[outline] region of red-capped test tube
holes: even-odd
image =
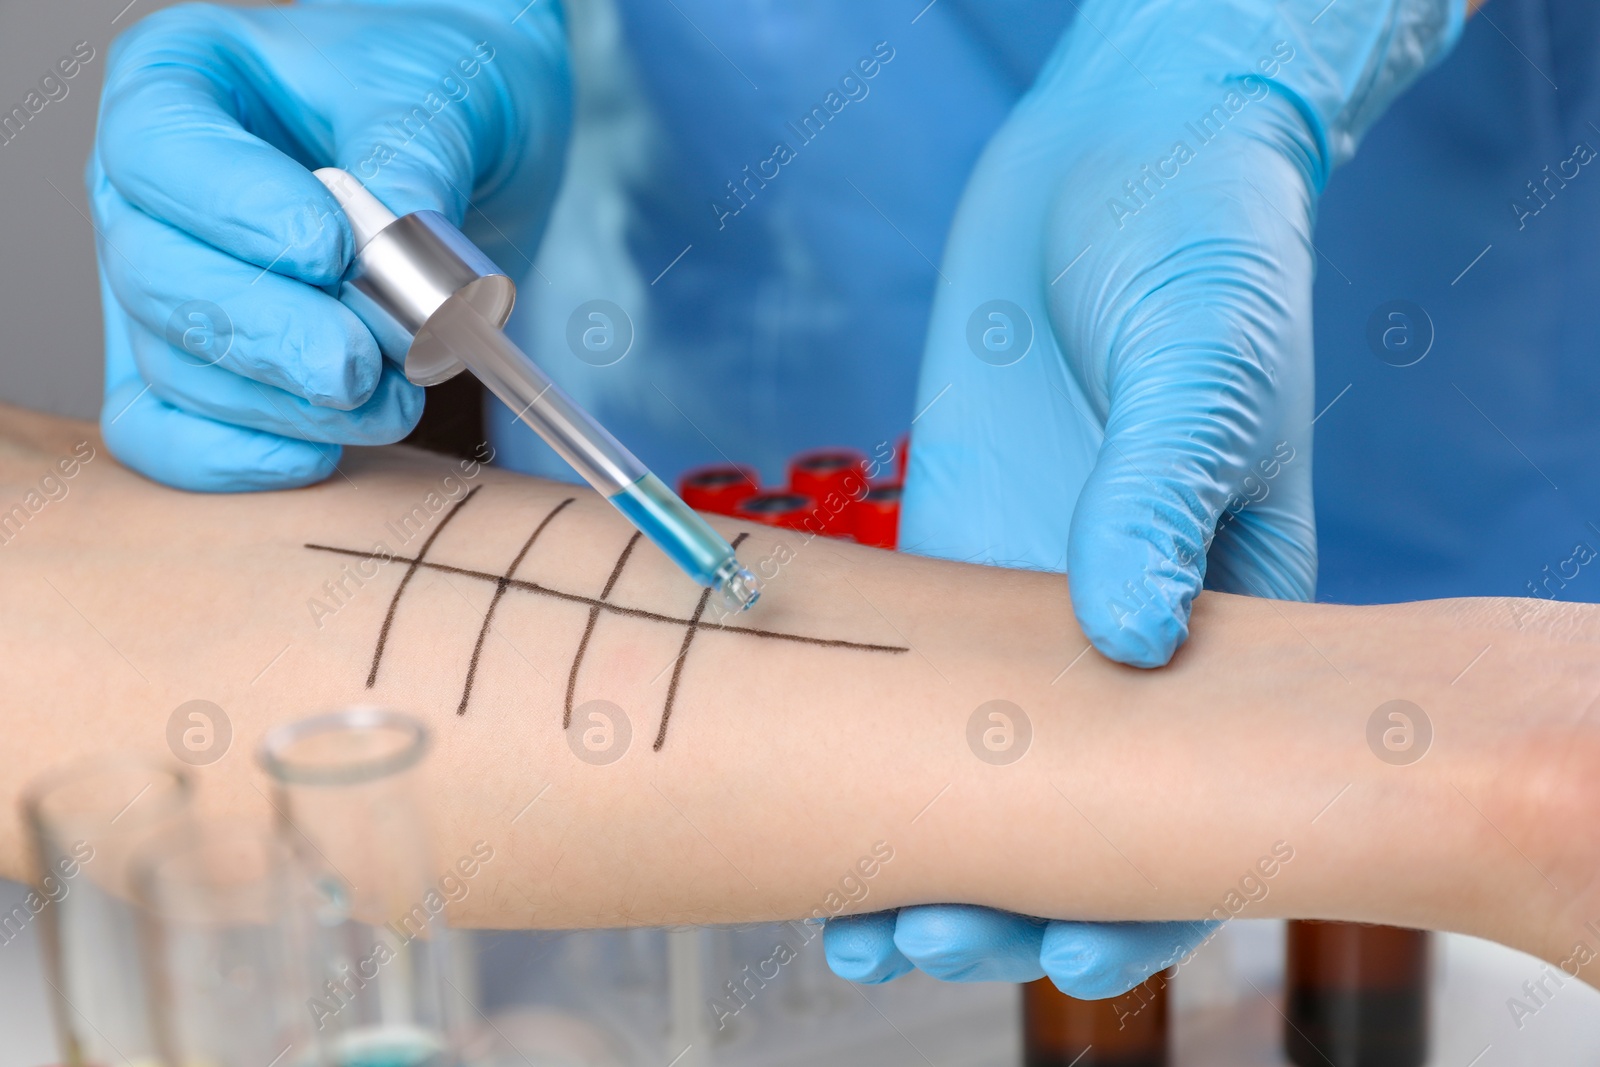
[[[827,448],[803,452],[792,458],[789,465],[789,488],[794,493],[809,497],[815,502],[811,530],[832,536],[847,536],[851,533],[853,514],[852,505],[868,491],[867,456],[858,450],[845,448]]]
[[[740,502],[733,513],[735,517],[775,527],[801,531],[814,530],[816,520],[812,517],[818,506],[814,499],[806,495],[787,490],[779,490],[757,493]]]
[[[679,481],[680,496],[688,506],[698,511],[722,515],[735,515],[738,504],[761,491],[757,470],[748,466],[733,464],[721,464],[696,468],[684,474]]]
[[[897,547],[901,496],[901,486],[897,484],[872,486],[861,499],[852,503],[854,537],[860,544],[893,550]]]

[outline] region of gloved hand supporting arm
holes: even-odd
[[[1076,621],[1100,655],[1144,668],[1165,664],[1188,635],[1190,608],[1202,586],[1283,599],[1309,599],[1317,573],[1311,490],[1313,224],[1317,194],[1391,100],[1455,42],[1465,0],[1222,0],[1211,2],[1089,0],[1030,92],[990,144],[969,182],[949,241],[925,353],[900,542],[915,552],[1070,572]],[[855,921],[831,934],[829,957],[842,975],[881,980],[917,965],[943,977],[1027,979],[1046,972],[1069,994],[1100,997],[1123,991],[1209,936],[1210,926],[1050,924],[1002,913],[929,907]],[[1064,634],[1057,656],[1063,673],[1086,651],[1064,619],[1038,619]]]

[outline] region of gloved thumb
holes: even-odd
[[[1273,375],[1246,338],[1206,344],[1203,328],[1190,319],[1182,329],[1186,340],[1170,345],[1158,338],[1113,390],[1105,441],[1077,503],[1069,531],[1068,566],[1074,610],[1086,637],[1107,657],[1138,667],[1163,666],[1187,637],[1192,602],[1203,586],[1281,599],[1309,599],[1315,583],[1315,541],[1311,513],[1309,432],[1292,431],[1307,398],[1281,396]]]
[[[1187,637],[1191,603],[1203,585],[1206,554],[1228,481],[1243,460],[1224,439],[1230,431],[1218,429],[1217,440],[1204,444],[1171,431],[1158,437],[1139,427],[1108,436],[1074,511],[1069,541],[1068,564],[1074,611],[1086,637],[1107,657],[1138,667],[1161,667]]]

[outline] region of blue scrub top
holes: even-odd
[[[968,172],[1065,27],[1072,7],[1029,0],[918,3],[619,0],[573,8],[579,115],[568,176],[512,329],[550,372],[667,480],[693,465],[735,459],[781,481],[785,457],[803,448],[844,443],[867,450],[906,431],[944,237]],[[1318,225],[1316,464],[1322,599],[1361,603],[1484,593],[1600,600],[1600,253],[1600,7],[1591,0],[1496,0],[1469,24],[1459,49],[1397,104],[1328,186]],[[560,461],[495,403],[490,422],[503,461],[519,470],[571,479]]]
[[[534,270],[521,281],[512,332],[556,379],[669,483],[689,466],[732,460],[757,466],[768,481],[781,484],[787,457],[808,447],[896,442],[909,426],[923,341],[946,233],[968,175],[986,142],[1027,88],[1065,26],[1071,7],[1032,0],[941,0],[928,6],[880,0],[592,0],[568,6],[578,98],[575,132],[565,181]],[[499,404],[491,405],[492,425],[502,456],[519,469],[568,480],[572,474]],[[601,366],[615,351],[579,356],[586,339],[605,344],[632,329],[632,347],[619,362]]]
[[[1316,238],[1321,257],[1315,295],[1318,411],[1330,404],[1315,426],[1315,489],[1321,556],[1319,599],[1347,602],[1379,602],[1462,595],[1535,595],[1570,600],[1600,601],[1600,337],[1600,9],[1592,0],[1496,0],[1470,22],[1458,50],[1419,84],[1371,131],[1354,160],[1335,174],[1323,199]],[[1408,327],[1418,343],[1426,340],[1430,319],[1433,345],[1417,363],[1402,367],[1422,349],[1406,349]],[[1422,308],[1391,321],[1394,300]]]

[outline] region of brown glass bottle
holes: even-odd
[[[1299,921],[1289,923],[1287,951],[1285,1053],[1299,1067],[1420,1067],[1427,1059],[1429,936],[1423,931],[1343,923]]]
[[[1168,1061],[1168,974],[1162,973],[1120,997],[1098,1001],[1082,1001],[1061,994],[1047,978],[1023,986],[1024,1067],[1165,1067]]]

